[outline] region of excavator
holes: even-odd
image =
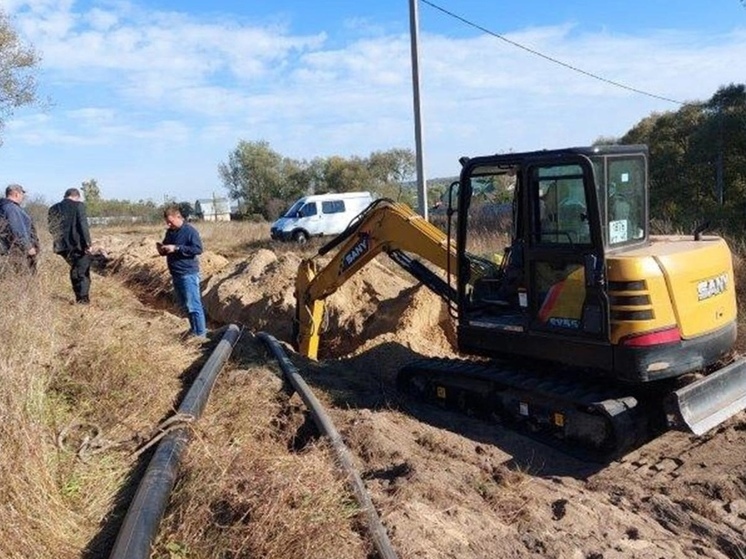
[[[649,230],[648,148],[643,145],[613,145],[556,149],[461,158],[461,176],[448,188],[445,233],[404,204],[385,199],[376,200],[312,257],[301,261],[296,279],[295,343],[299,353],[316,360],[324,324],[324,299],[382,252],[445,300],[454,319],[458,353],[469,358],[423,358],[406,365],[396,376],[399,389],[413,396],[501,422],[538,437],[604,460],[615,457],[671,428],[701,435],[746,408],[746,358],[736,356],[737,308],[731,251],[725,241],[699,227],[690,235],[652,235]],[[497,234],[505,217],[483,194],[500,190],[511,192],[509,242]]]

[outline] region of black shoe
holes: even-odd
[[[86,305],[91,303],[88,297],[83,297],[81,298],[76,300],[76,304]]]

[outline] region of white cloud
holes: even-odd
[[[201,20],[177,12],[148,12],[127,3],[106,4],[82,13],[72,1],[6,1],[21,30],[43,55],[42,92],[53,95],[56,106],[44,116],[24,114],[7,123],[5,150],[31,146],[86,146],[92,150],[79,158],[83,162],[99,157],[111,162],[114,153],[121,153],[120,173],[127,165],[128,149],[174,150],[173,159],[193,169],[177,171],[203,185],[208,175],[217,178],[216,167],[240,139],[269,141],[274,149],[288,156],[309,159],[317,156],[367,154],[372,150],[414,146],[409,36],[389,33],[365,19],[346,21],[345,33],[360,33],[345,43],[323,30],[310,34],[293,34],[290,22],[261,24],[226,18]],[[488,35],[459,38],[425,32],[420,37],[423,118],[428,176],[456,174],[458,156],[501,151],[587,144],[599,136],[620,135],[652,111],[676,110],[678,105],[630,91],[567,68]],[[590,33],[570,24],[516,30],[504,37],[591,74],[661,96],[682,101],[707,99],[722,85],[743,80],[740,61],[746,59],[746,30],[718,36],[668,31],[639,37],[602,30]],[[154,166],[159,162],[142,156],[142,172],[160,176],[167,172]],[[101,174],[114,182],[112,167],[102,168]],[[127,169],[132,178],[138,169]]]

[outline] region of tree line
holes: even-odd
[[[676,111],[652,114],[643,119],[618,140],[620,144],[643,143],[648,145],[650,153],[650,216],[663,229],[690,231],[697,225],[709,222],[711,228],[730,234],[741,234],[746,213],[746,86],[741,83],[721,87],[707,102],[686,104]]]
[[[108,199],[103,198],[97,179],[91,179],[82,181],[80,190],[82,191],[86,205],[88,217],[117,218],[135,218],[139,221],[152,222],[162,220],[163,205],[159,205],[151,200],[141,200],[136,202],[128,200]],[[185,210],[185,218],[191,214],[191,204]]]
[[[711,229],[732,235],[740,235],[746,215],[746,87],[743,83],[723,86],[707,101],[687,103],[677,110],[652,114],[644,118],[620,138],[599,138],[593,144],[647,144],[649,149],[650,197],[650,214],[654,229],[660,232],[689,232],[706,221]],[[225,162],[219,165],[219,175],[231,198],[242,201],[246,212],[267,219],[275,219],[285,207],[304,194],[369,190],[380,196],[392,198],[416,208],[416,190],[411,178],[414,171],[414,155],[411,150],[397,149],[372,153],[368,158],[354,157],[347,159],[337,156],[302,162],[285,157],[275,151],[264,141],[252,142],[241,140]],[[433,205],[447,188],[450,178],[428,181],[429,204]],[[507,198],[504,185],[496,185],[495,199],[502,202]]]
[[[746,86],[741,83],[721,87],[707,102],[686,104],[676,111],[652,114],[639,122],[620,139],[620,143],[646,143],[650,151],[650,214],[655,224],[664,229],[688,232],[698,225],[709,222],[711,228],[733,235],[741,236],[746,215]]]
[[[392,198],[412,205],[417,195],[404,185],[414,172],[415,160],[412,150],[395,148],[371,153],[368,157],[355,156],[346,158],[337,155],[325,158],[319,157],[309,161],[292,159],[284,156],[272,149],[267,141],[241,141],[229,155],[227,162],[221,163],[218,168],[219,175],[231,198],[241,203],[243,212],[269,220],[275,219],[297,198],[307,194],[330,192],[370,191],[381,197]]]

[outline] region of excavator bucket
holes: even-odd
[[[746,408],[746,358],[741,358],[722,368],[672,393],[667,403],[668,426],[680,429],[688,430],[697,435],[701,435]]]

